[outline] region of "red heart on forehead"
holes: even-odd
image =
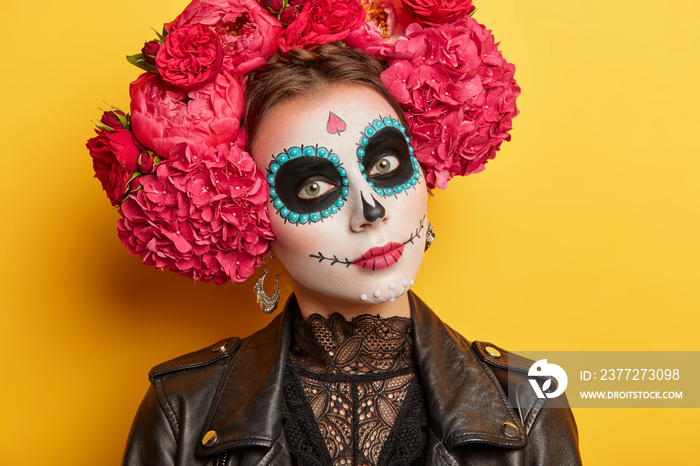
[[[340,135],[340,133],[346,130],[346,123],[339,117],[332,112],[330,112],[328,121],[327,126],[327,131],[331,134],[336,134]]]

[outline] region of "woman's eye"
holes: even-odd
[[[298,197],[302,199],[313,199],[318,197],[336,188],[336,186],[332,184],[325,181],[319,180],[313,180],[308,182],[302,186],[298,193]]]
[[[386,155],[379,158],[369,172],[369,176],[372,176],[388,174],[398,169],[400,164],[399,160],[396,156],[390,155]]]

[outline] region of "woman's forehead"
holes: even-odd
[[[388,117],[398,119],[396,112],[386,99],[373,89],[363,86],[337,85],[316,95],[304,95],[285,101],[273,108],[267,117],[263,120],[251,150],[253,157],[259,165],[263,165],[280,152],[293,146],[303,146],[316,145],[325,147],[341,155],[351,149],[353,153],[366,128],[376,119]]]

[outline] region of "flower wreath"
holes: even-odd
[[[262,262],[273,238],[266,206],[269,199],[266,179],[245,150],[247,137],[243,125],[245,75],[268,61],[275,53],[340,41],[369,53],[388,64],[380,78],[404,109],[416,156],[424,170],[428,187],[445,189],[449,178],[481,171],[508,136],[520,91],[513,77],[515,67],[504,60],[490,31],[471,17],[475,9],[470,0],[193,0],[174,21],[165,25],[161,35],[144,45],[141,53],[126,58],[146,72],[130,85],[130,115],[114,107],[104,113],[94,136],[87,144],[96,174],[113,205],[117,206],[122,217],[118,222],[119,237],[130,253],[139,255],[146,264],[174,271],[193,279],[219,282],[246,280]]]

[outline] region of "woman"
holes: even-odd
[[[140,171],[137,184],[122,191],[120,235],[127,246],[151,263],[199,278],[217,279],[219,270],[234,278],[249,253],[251,264],[266,253],[266,222],[275,239],[270,242],[272,253],[284,268],[294,293],[281,313],[268,327],[245,339],[233,338],[153,368],[150,375],[152,384],[133,423],[124,464],[301,464],[305,465],[466,464],[580,464],[575,423],[564,397],[540,401],[531,390],[526,374],[532,363],[487,344],[469,342],[444,324],[410,289],[433,235],[427,216],[427,188],[445,183],[453,173],[428,157],[422,167],[414,153],[431,148],[441,151],[444,145],[412,140],[407,127],[420,128],[415,120],[408,122],[402,105],[386,87],[385,64],[354,48],[336,44],[289,48],[291,33],[280,40],[280,52],[265,65],[246,72],[244,125],[247,131],[247,148],[258,169],[223,145],[214,152],[156,131],[155,137],[134,125],[152,119],[143,95],[164,100],[163,93],[138,91],[149,85],[138,81],[132,88],[132,128],[139,141],[167,157],[154,172]],[[190,231],[193,217],[211,225],[208,238],[220,238],[216,214],[206,209],[228,210],[213,200],[236,199],[242,187],[250,199],[259,197],[260,173],[266,173],[265,212],[252,209],[262,232],[246,235],[237,256],[191,252],[206,243],[201,231]],[[170,257],[155,246],[157,218],[180,219],[177,231],[164,235],[184,257]],[[251,215],[233,207],[224,219],[245,233]],[[257,288],[263,310],[272,310],[277,303],[262,291],[262,278]],[[187,8],[167,36],[189,28]],[[173,204],[176,215],[152,216],[151,211]],[[209,187],[194,167],[204,163],[210,171]],[[208,30],[194,31],[201,43],[209,43]],[[449,131],[455,124],[447,113],[439,119]],[[245,137],[238,133],[232,147],[244,144]],[[447,87],[441,93],[460,92],[458,87]],[[192,205],[183,209],[184,192]],[[202,89],[221,77],[217,76],[197,88]],[[466,163],[465,173],[478,170]]]

